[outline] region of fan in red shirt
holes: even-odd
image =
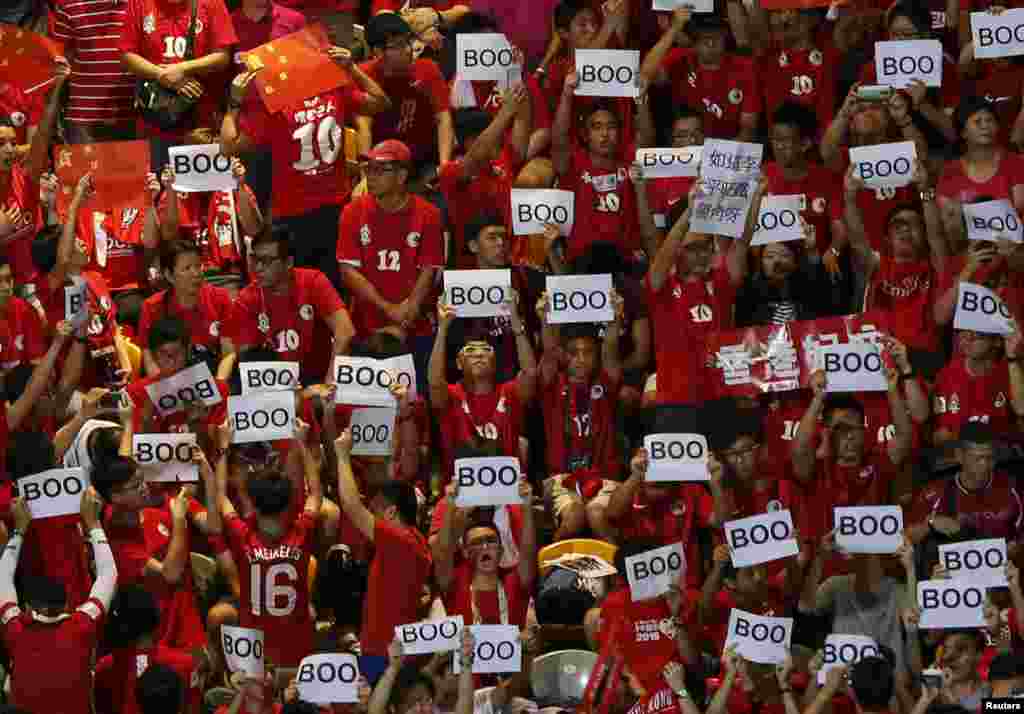
[[[235,302],[228,334],[238,354],[251,347],[266,346],[277,351],[282,360],[301,362],[304,373],[310,375],[308,383],[334,382],[331,355],[346,354],[355,332],[349,314],[336,291],[324,274],[316,270],[295,267],[289,250],[296,242],[295,234],[284,226],[275,224],[271,230],[253,239],[249,258],[254,281],[240,292]],[[333,336],[333,350],[329,345]]]
[[[338,231],[337,257],[342,267],[342,280],[354,297],[353,315],[358,334],[366,336],[381,328],[396,327],[409,336],[429,339],[432,333],[427,300],[434,282],[434,270],[443,266],[444,258],[440,211],[432,204],[409,191],[412,156],[407,146],[398,140],[388,140],[377,145],[365,156],[367,193],[355,199],[343,210]]]
[[[14,295],[14,278],[11,266],[7,258],[0,256],[0,369],[5,371],[24,363],[37,363],[45,351],[45,347],[39,315],[27,302]]]
[[[432,559],[426,540],[416,527],[418,504],[413,486],[405,482],[391,481],[381,485],[367,507],[363,503],[353,476],[350,461],[352,442],[351,431],[347,429],[334,441],[338,464],[338,489],[340,504],[346,516],[375,547],[364,603],[363,626],[360,642],[362,654],[378,657],[386,655],[393,639],[395,626],[420,621],[420,600],[430,575]]]
[[[987,59],[983,61],[975,61],[972,53],[970,63],[960,62],[959,67],[963,77],[963,96],[972,96],[983,97],[993,105],[996,113],[999,129],[998,140],[1003,145],[1018,144],[1021,137],[1020,131],[1013,128],[1022,106],[1022,90],[1024,90],[1024,68],[1011,58]]]
[[[37,129],[42,113],[43,107],[38,95],[25,95],[14,83],[4,82],[0,84],[0,118],[7,118],[16,131],[16,142],[19,154],[24,154],[29,151],[31,139]]]

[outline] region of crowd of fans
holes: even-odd
[[[1016,58],[976,59],[968,14],[1007,12],[989,0],[851,0],[823,3],[729,0],[704,13],[642,0],[372,0],[27,0],[1,10],[1,55],[19,25],[56,41],[51,81],[33,87],[0,62],[0,540],[0,621],[6,712],[74,714],[304,713],[326,710],[381,714],[559,711],[707,714],[976,712],[986,697],[1024,696],[1024,599],[1019,572],[1024,504],[1015,474],[1024,462],[1022,337],[953,328],[962,284],[991,289],[1013,316],[1024,314],[1024,249],[1017,239],[969,241],[963,206],[1002,199],[1024,216],[1024,66]],[[821,370],[787,390],[740,397],[726,389],[709,343],[732,329],[812,324],[837,318],[873,337],[885,360],[885,392],[834,393]],[[697,147],[713,139],[763,144],[764,160],[741,238],[691,231],[700,178],[646,176],[636,149]],[[952,578],[937,557],[939,545],[1004,538],[1007,557],[998,584],[984,583],[983,628],[921,628],[917,583]],[[390,456],[353,455],[353,405],[337,403],[336,356],[412,359],[414,379],[393,381],[394,435]],[[227,408],[246,362],[298,362],[293,440],[239,444]],[[473,675],[474,641],[466,627],[455,652],[412,657],[395,637],[396,626],[458,614],[467,625],[509,624],[522,630],[521,672]],[[273,110],[252,50],[312,26],[343,84],[311,96],[300,89],[317,78],[297,64],[276,91],[298,98]],[[941,85],[877,91],[876,41],[938,39],[944,51]],[[834,507],[902,506],[903,544],[894,554],[852,554],[836,545]],[[799,554],[739,568],[722,529],[729,521],[789,510]],[[359,703],[319,706],[302,700],[294,673],[305,656],[338,651],[359,655]],[[462,507],[454,463],[470,456],[519,459],[521,505]],[[611,274],[611,322],[550,325],[549,276]],[[511,270],[506,316],[460,319],[445,297],[443,273],[455,270]],[[636,99],[578,96],[577,50],[640,50]],[[645,435],[703,434],[709,447],[706,481],[649,481]],[[760,664],[725,646],[733,611],[794,619],[785,663]],[[511,191],[547,187],[574,193],[572,230],[515,235]],[[465,79],[456,73],[457,36],[503,32],[520,62],[505,82]],[[136,460],[138,434],[193,434],[197,483],[158,481]],[[236,191],[179,192],[168,148],[210,144],[229,160]],[[917,147],[911,184],[868,189],[851,167],[848,149],[905,141]],[[88,475],[78,514],[34,518],[21,478],[72,467]],[[681,543],[684,566],[667,593],[635,600],[624,569],[627,558]],[[117,203],[101,162],[68,182],[61,166],[113,143],[150,167]],[[751,245],[764,197],[799,195],[803,240]],[[530,671],[552,651],[564,654],[563,678],[593,666],[586,701],[546,701]],[[152,387],[205,363],[221,398],[166,410]],[[221,641],[225,625],[262,630],[266,676],[232,672]],[[827,634],[870,636],[878,653],[819,676]],[[618,572],[595,579],[547,562],[570,551],[602,557]],[[139,99],[147,94],[188,100],[181,118],[165,122]],[[67,298],[84,285],[87,320],[71,321]]]

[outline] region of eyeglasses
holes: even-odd
[[[392,174],[398,171],[398,166],[393,163],[381,163],[367,162],[363,168],[365,175],[381,175]]]
[[[467,346],[462,349],[462,354],[469,356],[480,356],[494,354],[494,348],[488,345],[486,346]]]
[[[272,256],[267,255],[251,254],[250,258],[254,267],[269,267],[279,260],[282,258],[276,255]]]
[[[759,448],[760,444],[755,444],[745,448],[723,451],[722,454],[726,459],[733,460],[740,460],[756,453]]]
[[[471,541],[467,543],[467,548],[476,549],[480,549],[488,547],[496,547],[500,545],[500,539],[495,536],[488,536]]]

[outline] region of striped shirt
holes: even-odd
[[[50,21],[51,35],[66,44],[73,57],[68,104],[66,117],[70,122],[90,123],[101,121],[132,121],[135,116],[133,101],[135,78],[122,67],[118,42],[127,13],[127,3],[122,0],[53,0]]]

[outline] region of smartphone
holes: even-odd
[[[868,85],[858,87],[857,92],[858,99],[869,102],[884,102],[889,100],[893,93],[893,88],[888,86],[878,85]]]
[[[933,689],[940,689],[942,686],[944,677],[942,671],[937,669],[926,669],[919,676],[919,680],[923,686]]]

